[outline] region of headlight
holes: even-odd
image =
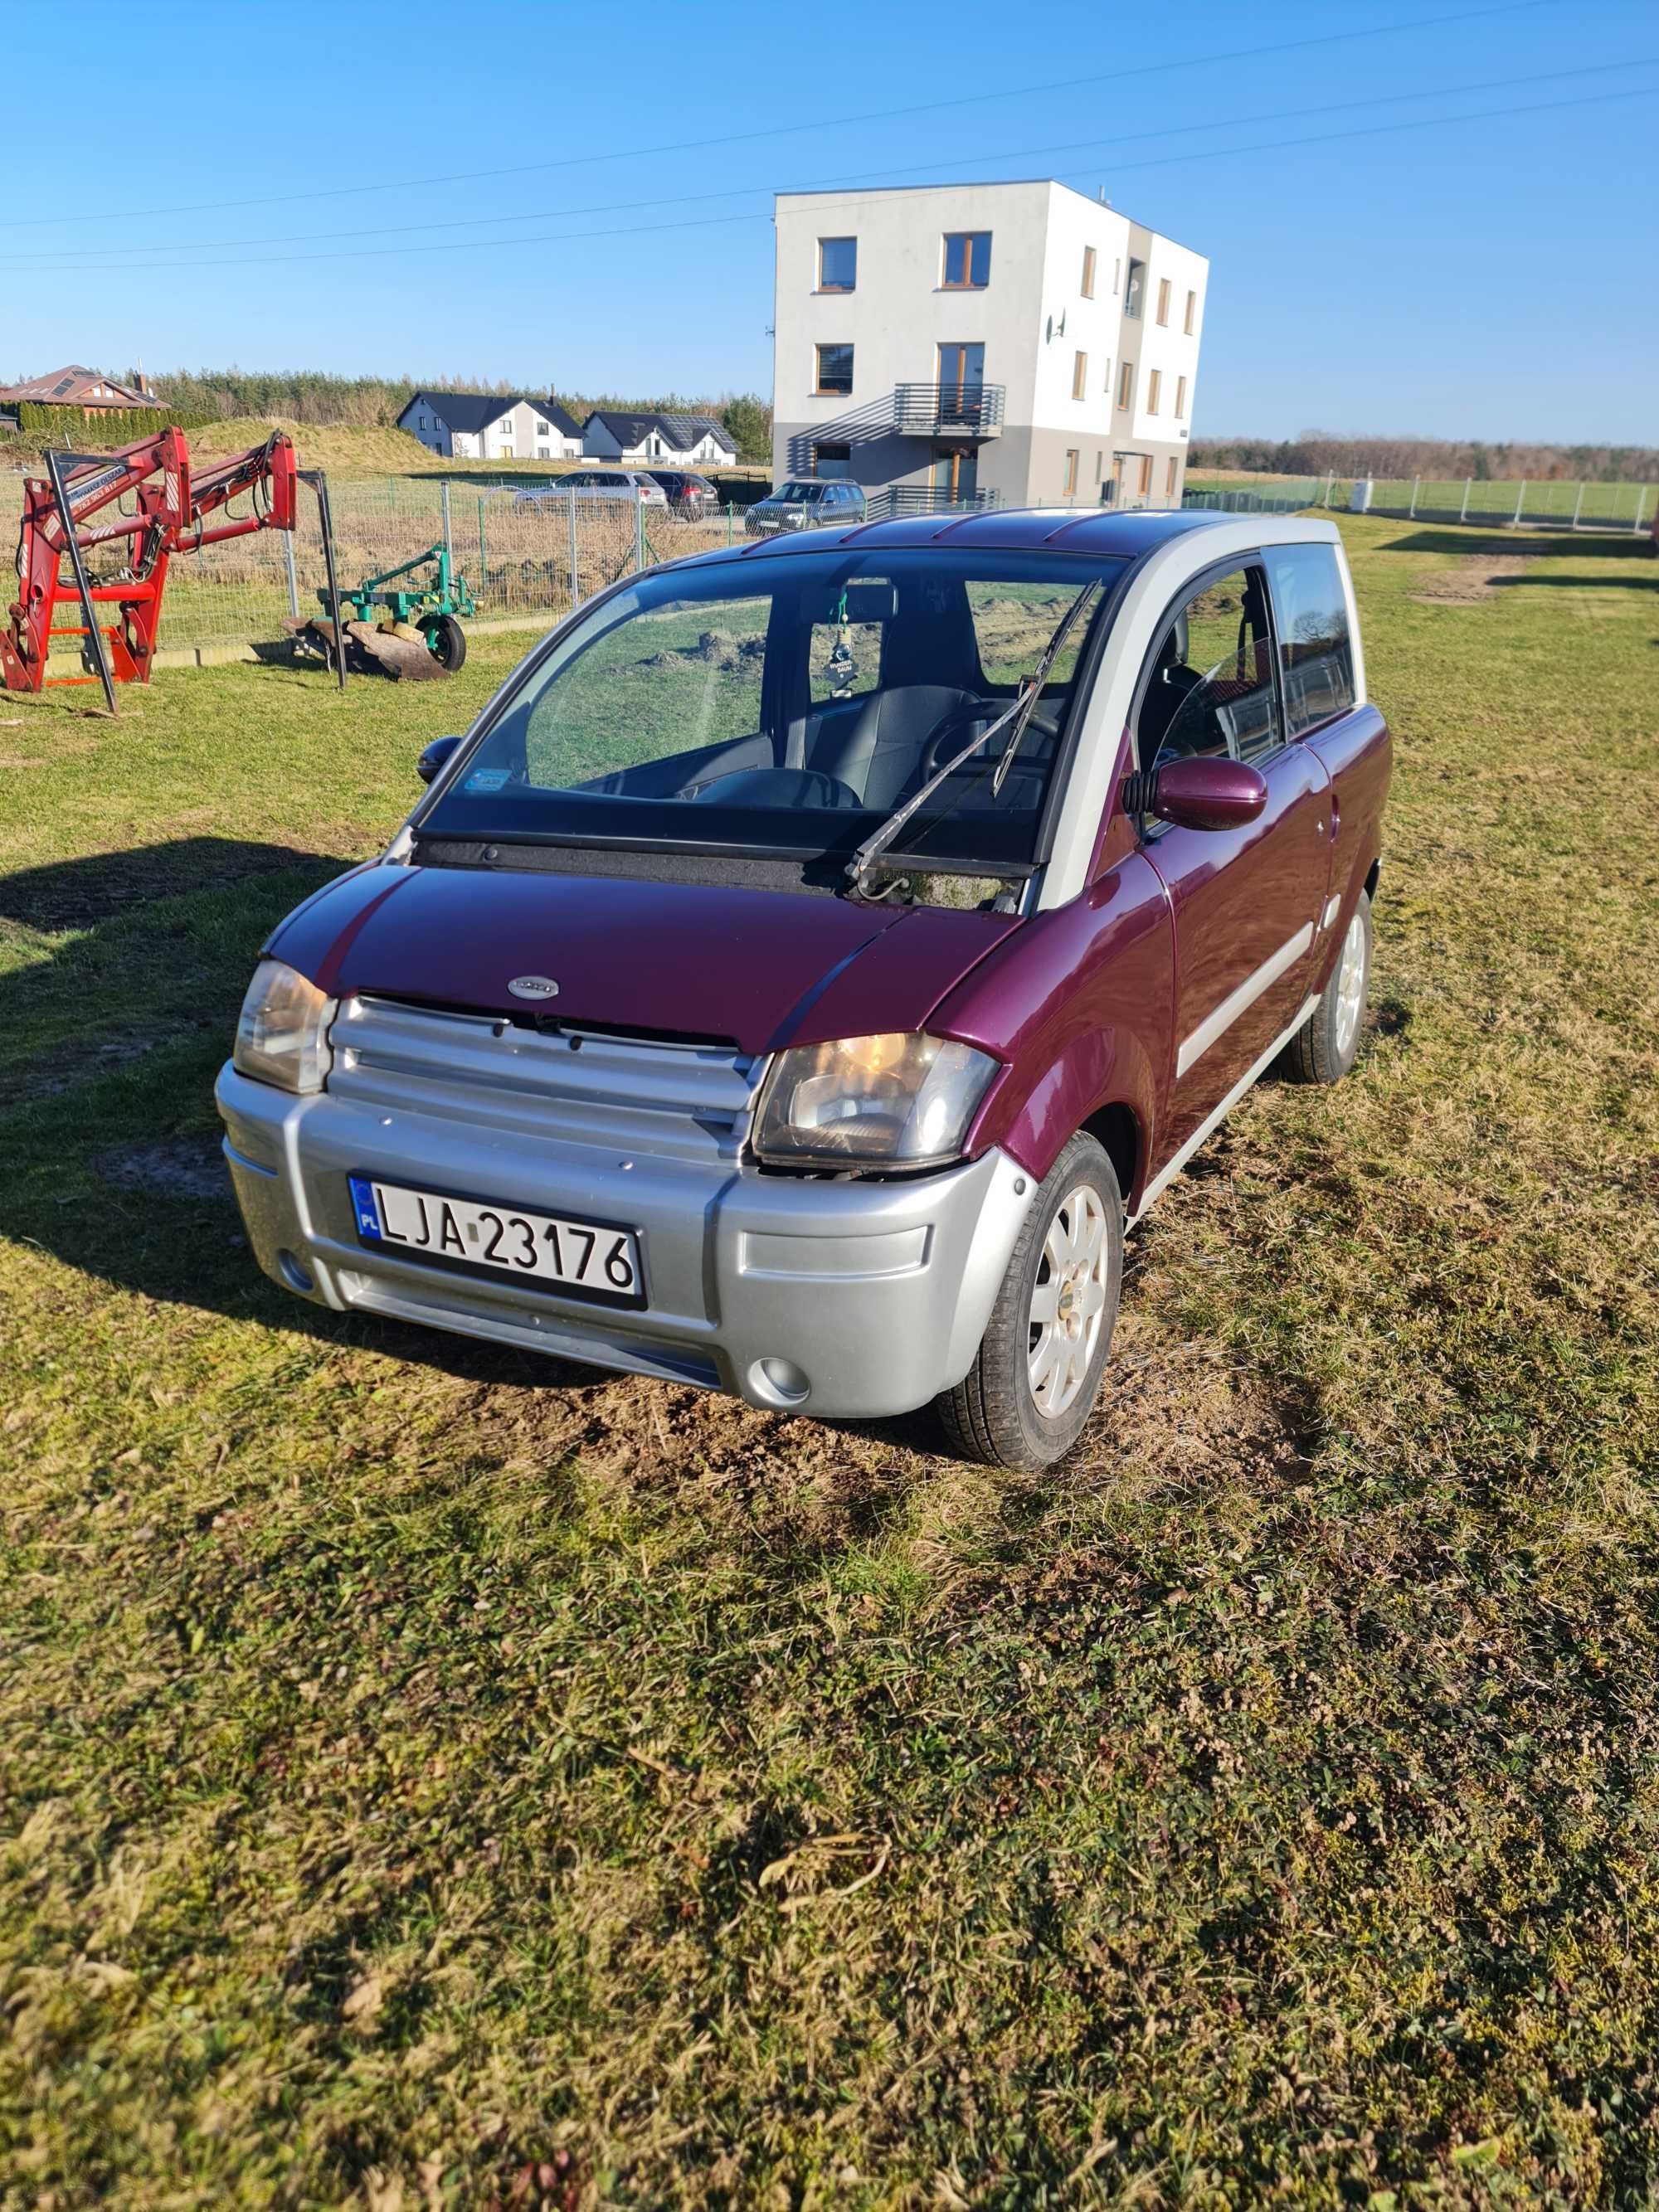
[[[282,962],[265,959],[257,966],[240,1013],[232,1062],[241,1073],[296,1093],[320,1091],[332,1061],[326,1035],[338,1006],[301,975]]]
[[[958,1157],[968,1127],[998,1065],[992,1058],[964,1045],[919,1034],[897,1033],[847,1039],[783,1051],[775,1059],[757,1115],[754,1149],[762,1160],[778,1164],[845,1166],[867,1163],[912,1167],[940,1163]]]

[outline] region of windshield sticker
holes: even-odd
[[[464,787],[467,792],[495,793],[503,788],[509,781],[509,770],[503,769],[480,769],[474,771],[467,779]]]

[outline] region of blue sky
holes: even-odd
[[[310,4],[162,4],[147,8],[131,57],[66,46],[50,10],[21,10],[7,29],[8,244],[0,245],[0,380],[59,364],[293,368],[510,380],[532,389],[770,391],[771,188],[1056,174],[1208,254],[1213,267],[1194,426],[1198,435],[1340,430],[1659,443],[1659,6],[1655,0],[1192,0],[1169,10],[1092,0],[953,0],[950,9],[860,0],[814,8],[635,1],[617,15],[503,0],[397,17]],[[44,131],[52,76],[72,116],[76,170],[17,157],[19,125]]]

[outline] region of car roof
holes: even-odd
[[[724,558],[757,560],[797,557],[846,544],[869,550],[939,545],[951,550],[1036,550],[1049,549],[1083,555],[1134,559],[1178,539],[1200,538],[1206,530],[1236,535],[1241,522],[1255,526],[1251,533],[1259,543],[1289,543],[1338,538],[1334,523],[1294,515],[1242,516],[1205,510],[1113,511],[1052,508],[990,508],[963,515],[907,517],[760,541],[691,557],[706,562]]]

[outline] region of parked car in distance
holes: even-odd
[[[845,480],[787,480],[748,509],[744,526],[748,536],[763,537],[806,528],[842,526],[866,520],[866,496],[859,486]]]
[[[1267,1068],[1321,1085],[1346,1075],[1360,1048],[1391,741],[1367,689],[1353,594],[1335,526],[1297,516],[990,511],[928,529],[914,520],[720,550],[629,574],[576,610],[514,673],[467,736],[432,740],[418,764],[428,787],[384,854],[311,896],[265,942],[216,1091],[230,1171],[258,1263],[307,1300],[720,1390],[790,1413],[887,1416],[932,1403],[963,1456],[1022,1468],[1046,1465],[1071,1448],[1096,1401],[1118,1306],[1124,1235]]]
[[[654,469],[647,471],[665,493],[672,513],[683,519],[696,520],[709,520],[720,512],[720,501],[714,486],[706,478],[696,473],[675,470]]]
[[[515,507],[534,507],[548,501],[562,499],[574,492],[583,498],[610,497],[654,507],[666,507],[668,495],[648,471],[593,468],[574,471],[540,486],[521,491],[514,501]]]

